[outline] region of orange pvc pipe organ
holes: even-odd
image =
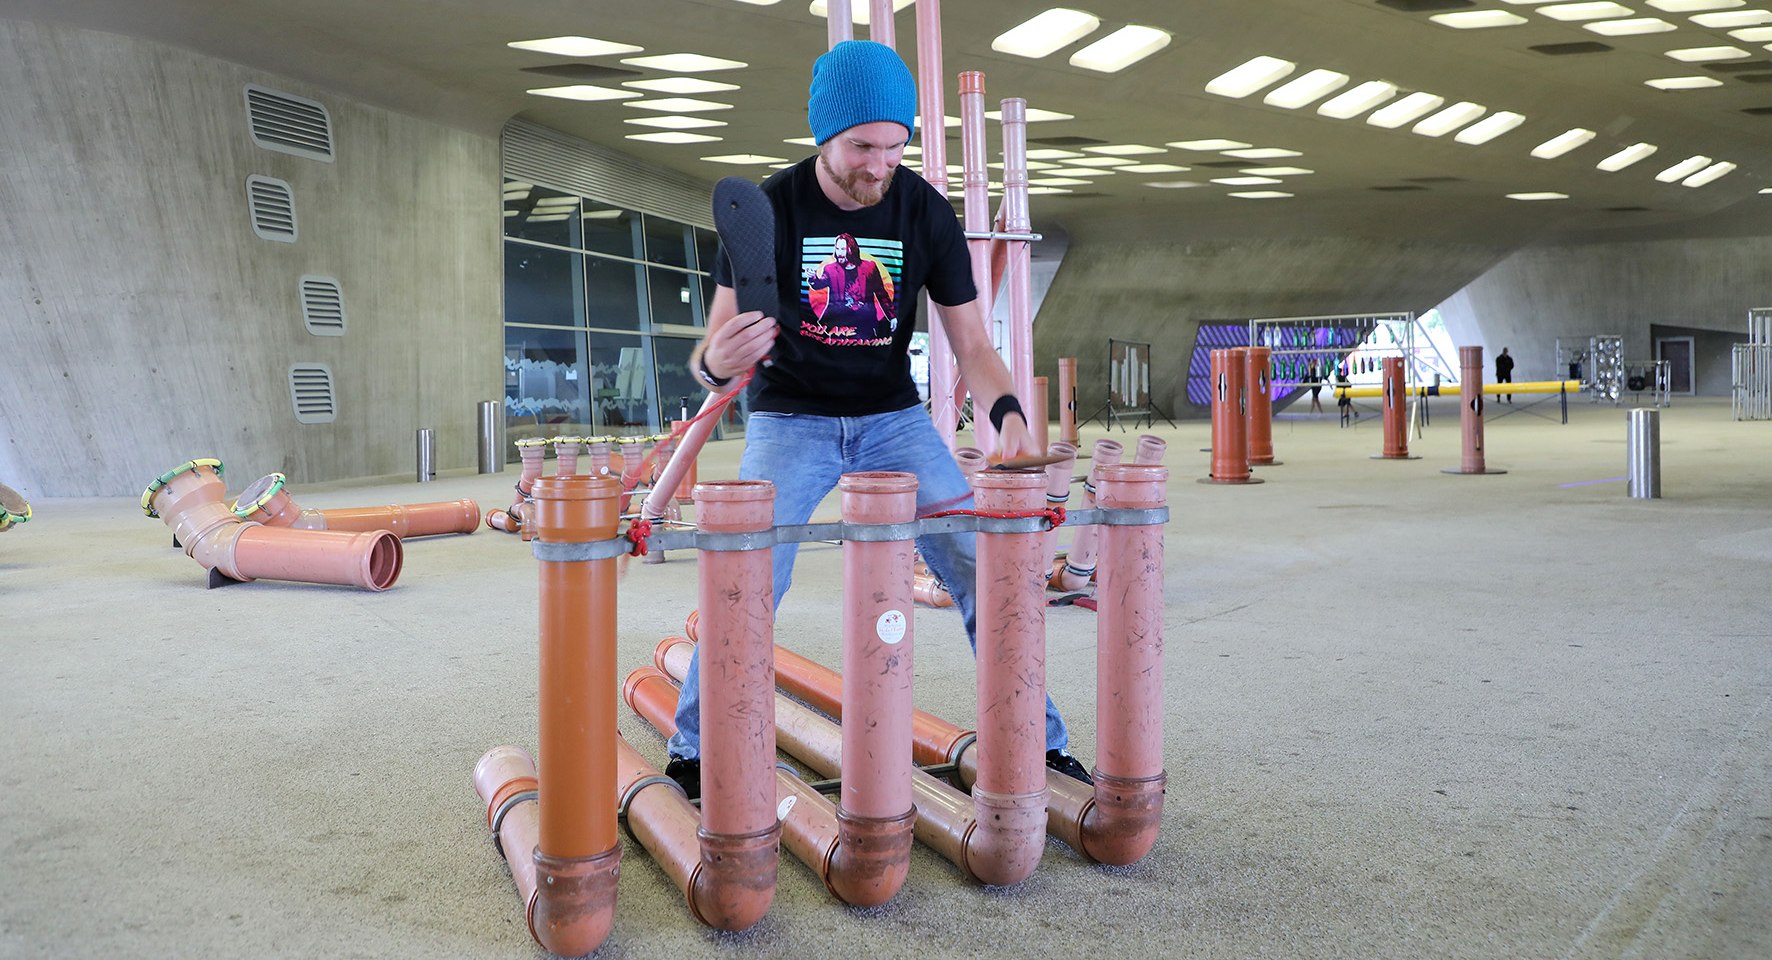
[[[1483,350],[1482,346],[1459,346],[1461,369],[1461,466],[1457,469],[1443,469],[1443,473],[1465,475],[1503,474],[1507,471],[1487,468],[1484,443],[1484,403],[1483,381],[1484,371]]]
[[[1249,464],[1254,465],[1276,465],[1272,439],[1271,349],[1263,345],[1247,348],[1245,369],[1246,415],[1246,428]]]
[[[1060,433],[1059,440],[1075,447],[1081,447],[1076,419],[1076,397],[1077,359],[1073,357],[1060,357],[1058,361],[1058,393]]]
[[[233,512],[242,519],[255,521],[274,527],[355,532],[385,530],[402,539],[453,533],[474,533],[481,519],[478,503],[470,499],[419,504],[321,510],[305,509],[296,504],[287,492],[285,474],[273,473],[259,479],[236,499]]]
[[[1251,477],[1247,442],[1247,348],[1214,349],[1211,354],[1211,379],[1212,401],[1211,424],[1212,443],[1210,475],[1201,482],[1220,484],[1232,484],[1261,482]]]
[[[1099,527],[1085,526],[1078,531],[1065,560],[1057,562],[1049,582],[1056,589],[1070,591],[1080,590],[1086,587],[1095,573]],[[1083,488],[1081,508],[1087,510],[1096,506],[1094,486],[1104,466],[1120,462],[1124,448],[1119,442],[1105,438],[1095,441],[1089,474]]]
[[[1404,357],[1384,357],[1382,361],[1382,424],[1383,444],[1382,453],[1374,459],[1411,459],[1408,448],[1408,421],[1404,391]]]
[[[1028,409],[1031,433],[1040,450],[1044,452],[1050,448],[1048,413],[1048,406],[1050,399],[1049,380],[1045,377],[1033,377],[1032,381],[1031,396],[1031,405]]]

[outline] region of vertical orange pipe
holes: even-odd
[[[678,441],[666,466],[661,472],[641,508],[642,518],[655,521],[667,515],[667,502],[676,492],[692,470],[701,449],[718,425],[720,418],[711,413],[718,405],[719,395],[710,392],[697,412],[701,418],[690,427]],[[626,469],[624,460],[622,471]]]
[[[1025,409],[1038,408],[1037,414],[1043,425],[1046,415],[1044,393],[1036,395],[1033,365],[1033,312],[1031,296],[1031,244],[1024,240],[1006,241],[1006,274],[1011,371],[1016,393]],[[1031,233],[1028,173],[1026,164],[1027,102],[1019,97],[1001,100],[1000,106],[1003,170],[1002,222],[1004,233],[1019,234]],[[1036,432],[1035,439],[1043,443],[1045,434]]]
[[[1073,357],[1059,357],[1058,362],[1058,393],[1060,424],[1060,440],[1075,447],[1080,447],[1079,433],[1076,418],[1076,385],[1077,359]]]
[[[700,552],[698,593],[702,735],[702,857],[716,861],[723,879],[716,887],[733,900],[724,910],[749,913],[757,900],[766,907],[773,897],[780,826],[776,816],[773,651],[771,551],[765,548]],[[774,486],[766,481],[723,481],[699,483],[694,490],[699,528],[706,533],[746,533],[772,529]]]
[[[1070,444],[1059,441],[1051,444],[1047,449],[1050,455],[1061,456],[1065,458],[1045,467],[1047,481],[1045,501],[1048,508],[1065,509],[1069,498],[1076,451]],[[1054,528],[1046,534],[1043,549],[1044,555],[1049,558],[1054,557],[1058,540],[1058,529]]]
[[[1247,349],[1245,370],[1246,392],[1248,397],[1246,423],[1249,462],[1253,465],[1276,465],[1272,439],[1271,354],[1271,349],[1262,345]]]
[[[1461,430],[1462,442],[1461,473],[1478,474],[1486,472],[1485,467],[1483,407],[1484,403],[1483,382],[1484,371],[1483,348],[1479,346],[1459,346],[1461,366],[1461,390],[1463,401],[1461,408]]]
[[[1201,482],[1224,484],[1260,482],[1251,478],[1247,444],[1246,348],[1217,349],[1211,353],[1212,425],[1211,474]]]
[[[522,464],[522,471],[516,485],[517,494],[508,513],[518,521],[522,541],[532,540],[535,532],[532,495],[533,485],[544,473],[547,440],[539,438],[528,438],[516,442]]]
[[[1145,856],[1154,844],[1160,822],[1165,781],[1163,750],[1163,647],[1164,603],[1163,528],[1162,524],[1104,526],[1098,587],[1097,754],[1093,811],[1086,811],[1082,822],[1083,852],[1098,862],[1127,865]],[[1149,509],[1164,506],[1168,470],[1156,465],[1126,464],[1104,467],[1096,496],[1104,509]]]
[[[976,607],[979,776],[972,793],[978,812],[977,836],[991,875],[980,878],[989,884],[1010,884],[1026,878],[1038,866],[1043,846],[1047,790],[1045,780],[1045,582],[1048,559],[1041,534],[980,533],[976,536],[978,581]],[[1033,513],[1043,509],[1046,478],[1041,470],[982,471],[973,478],[978,509],[987,512]]]
[[[1408,428],[1404,390],[1404,357],[1385,357],[1382,361],[1383,378],[1382,389],[1382,415],[1383,449],[1379,459],[1411,459],[1408,449]]]
[[[988,195],[989,174],[986,139],[984,88],[985,75],[978,71],[964,71],[959,76],[959,94],[961,111],[963,208],[964,228],[969,233],[991,232],[992,224]],[[996,289],[991,264],[992,244],[987,239],[969,239],[968,247],[977,294],[977,301],[988,339],[995,340],[990,335]],[[996,447],[995,431],[984,414],[996,398],[974,397],[973,423],[974,441],[979,448],[989,452]]]
[[[853,39],[853,28],[851,0],[827,0],[827,47],[834,47],[840,42]]]
[[[556,476],[566,476],[578,474],[577,462],[584,438],[575,436],[560,436],[553,438],[556,457]]]
[[[1032,434],[1041,451],[1045,452],[1049,449],[1050,443],[1048,416],[1048,404],[1050,399],[1049,382],[1047,377],[1032,377],[1031,404],[1027,411],[1031,414],[1030,426]]]
[[[596,949],[605,940],[612,925],[620,851],[616,819],[616,599],[615,560],[539,562],[540,631],[539,836],[534,855],[538,892],[530,925],[542,946],[561,956],[578,956]],[[533,486],[537,539],[545,543],[580,544],[616,537],[618,484],[608,479],[569,475],[538,479]]]
[[[945,92],[939,0],[923,0],[915,5],[917,61],[922,176],[944,197],[948,194],[949,182],[945,127]],[[929,323],[930,347],[930,397],[933,422],[950,450],[954,448],[960,404],[958,376],[951,347],[947,339],[944,323]],[[940,308],[925,297],[927,316],[934,317]]]
[[[1099,527],[1091,525],[1079,529],[1065,561],[1057,566],[1050,579],[1051,586],[1061,590],[1072,591],[1085,588],[1095,573],[1097,548],[1099,540]],[[1099,479],[1102,467],[1120,462],[1123,452],[1122,444],[1106,438],[1095,441],[1089,474],[1084,486],[1081,508],[1086,510],[1094,507],[1096,502],[1095,484]]]
[[[895,25],[893,0],[871,0],[869,23],[869,39],[895,49]]]

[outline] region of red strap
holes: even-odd
[[[635,520],[629,526],[625,535],[633,545],[631,555],[646,556],[648,552],[647,540],[653,531],[651,522],[644,520]]]

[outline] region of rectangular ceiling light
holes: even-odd
[[[1281,148],[1269,148],[1236,149],[1222,151],[1225,155],[1242,159],[1260,160],[1284,158],[1302,156],[1302,152]]]
[[[1772,41],[1772,27],[1755,27],[1729,31],[1729,36],[1742,41],[1758,43],[1764,41]]]
[[[1081,157],[1084,155],[1077,152],[1054,148],[1044,148],[1027,151],[1026,158],[1032,160],[1063,160]]]
[[[1645,81],[1645,85],[1662,90],[1686,90],[1722,86],[1722,81],[1712,77],[1704,76],[1688,76],[1654,79]]]
[[[1317,114],[1336,119],[1349,119],[1394,97],[1398,91],[1396,85],[1381,81],[1367,81],[1330,99],[1318,107]]]
[[[672,144],[683,144],[720,141],[722,137],[690,133],[682,131],[667,131],[663,132],[627,135],[626,138],[639,141]]]
[[[1277,191],[1245,191],[1243,192],[1231,192],[1227,196],[1244,199],[1269,199],[1290,198],[1295,194]]]
[[[1142,184],[1147,187],[1161,189],[1182,189],[1203,186],[1201,182],[1189,181],[1153,181]],[[1771,188],[1761,192],[1772,192]]]
[[[1142,174],[1153,174],[1185,172],[1192,168],[1180,165],[1161,163],[1154,163],[1152,164],[1141,164],[1119,168],[1123,172]]]
[[[1166,31],[1142,25],[1128,25],[1090,44],[1071,55],[1069,65],[1106,73],[1118,72],[1164,49],[1171,42],[1171,35]]]
[[[1290,61],[1268,56],[1258,56],[1231,70],[1216,77],[1205,86],[1206,92],[1233,98],[1245,97],[1291,74],[1297,65]]]
[[[655,100],[628,101],[624,106],[670,113],[695,113],[731,109],[731,104],[687,98],[663,98]]]
[[[1479,145],[1490,141],[1520,126],[1525,118],[1522,114],[1506,111],[1499,111],[1458,132],[1454,139],[1458,142],[1470,145]]]
[[[818,146],[816,140],[811,137],[801,137],[786,139],[783,142],[788,144],[812,147]]]
[[[1086,185],[1094,182],[1084,178],[1058,177],[1041,177],[1029,179],[1028,183],[1033,186],[1069,186]]]
[[[1075,119],[1074,115],[1060,112],[1031,107],[1025,107],[1025,118],[1028,123],[1050,121],[1066,120]],[[1002,117],[1000,111],[987,111],[985,115],[988,120],[1001,121]]]
[[[1711,164],[1712,158],[1700,155],[1695,155],[1665,169],[1656,175],[1655,179],[1661,182],[1669,183],[1681,180],[1693,174]]]
[[[1237,186],[1249,186],[1281,183],[1282,181],[1276,178],[1256,176],[1241,176],[1237,177],[1215,178],[1210,182],[1226,185]]]
[[[1039,186],[1031,186],[1027,192],[1031,195],[1054,195],[1067,194],[1072,192],[1069,188],[1061,187]]]
[[[1351,78],[1346,74],[1324,69],[1315,69],[1276,88],[1264,97],[1263,103],[1287,109],[1296,109],[1314,102],[1346,85]]]
[[[1663,19],[1646,17],[1603,21],[1584,24],[1584,29],[1605,36],[1630,36],[1672,31],[1678,26]]]
[[[1100,25],[1099,18],[1081,11],[1065,8],[1054,8],[1045,11],[999,35],[991,43],[991,50],[1034,59],[1043,58],[1095,31]]]
[[[740,89],[739,85],[686,77],[670,77],[644,80],[624,81],[622,85],[649,92],[682,95],[710,93]]]
[[[1516,25],[1528,22],[1527,18],[1502,10],[1477,10],[1433,15],[1428,18],[1432,21],[1456,29],[1477,29]]]
[[[1275,166],[1271,167],[1258,167],[1242,169],[1240,173],[1251,175],[1275,177],[1303,175],[1313,174],[1313,170],[1291,166]]]
[[[1685,48],[1667,51],[1666,56],[1684,62],[1706,62],[1742,59],[1752,56],[1750,51],[1730,46],[1714,46],[1710,47]]]
[[[727,126],[726,122],[701,117],[674,115],[632,118],[624,119],[625,123],[662,129],[692,129]]]
[[[563,221],[569,219],[572,215],[568,213],[559,213],[561,214],[538,215],[532,215],[526,218],[528,222],[535,223]]]
[[[1225,139],[1213,138],[1196,140],[1170,142],[1166,145],[1175,148],[1193,151],[1217,151],[1231,149],[1247,148],[1253,145],[1248,143]]]
[[[1081,157],[1069,161],[1069,165],[1089,167],[1122,167],[1136,164],[1135,160],[1117,157]]]
[[[1750,10],[1732,11],[1698,14],[1690,18],[1694,23],[1707,28],[1723,29],[1755,26],[1772,23],[1772,12],[1765,9],[1752,9]]]
[[[1563,21],[1577,21],[1629,17],[1636,12],[1616,2],[1579,2],[1577,3],[1561,3],[1535,7],[1535,11],[1552,18]]]
[[[1739,7],[1745,5],[1745,0],[1647,0],[1649,6],[1665,11],[1678,13],[1702,11]]]
[[[1137,144],[1112,144],[1099,146],[1089,146],[1082,148],[1086,152],[1109,156],[1129,156],[1159,154],[1167,152],[1161,148]]]
[[[704,161],[737,165],[763,165],[787,162],[784,158],[753,154],[733,154],[731,155],[707,156],[699,158]]]
[[[1538,201],[1568,199],[1568,194],[1553,192],[1527,192],[1525,193],[1514,193],[1506,195],[1508,199],[1524,201]]]
[[[1683,180],[1682,185],[1689,187],[1701,187],[1714,181],[1736,169],[1737,164],[1726,162],[1718,162]]]
[[[1445,102],[1444,98],[1424,92],[1417,91],[1383,107],[1370,115],[1366,122],[1372,125],[1388,129],[1395,129],[1413,121],[1438,108]]]
[[[1542,159],[1552,159],[1563,155],[1593,140],[1597,134],[1593,131],[1579,128],[1574,128],[1535,147],[1531,152],[1531,156]]]
[[[1439,111],[1415,124],[1412,128],[1412,132],[1429,137],[1439,137],[1471,122],[1484,114],[1487,108],[1473,102],[1461,101]]]
[[[1050,172],[1057,176],[1076,177],[1096,177],[1112,175],[1117,170],[1091,167],[1062,167]]]
[[[564,36],[544,39],[510,42],[506,45],[512,48],[569,57],[591,57],[643,52],[644,47],[579,36]]]
[[[571,85],[528,89],[527,94],[582,101],[596,101],[619,100],[641,97],[641,93],[585,84]]]
[[[1596,165],[1597,169],[1607,172],[1617,172],[1655,153],[1659,149],[1654,145],[1640,142],[1617,152],[1601,161]]]
[[[870,26],[871,3],[866,2],[853,2],[851,6],[851,17],[853,25]],[[828,6],[825,0],[813,0],[809,5],[809,13],[821,19],[828,19]],[[893,5],[894,14],[911,5],[914,0],[894,0]],[[744,0],[744,2],[759,3],[759,0]],[[768,0],[768,4],[773,4],[776,0]]]
[[[621,63],[672,73],[697,73],[742,68],[749,65],[745,62],[696,54],[677,53],[671,54],[622,59]]]

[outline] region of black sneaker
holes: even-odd
[[[697,800],[700,796],[700,763],[698,759],[677,757],[673,756],[669,761],[664,773],[681,787],[689,800]]]
[[[1059,750],[1049,750],[1046,754],[1046,766],[1054,771],[1077,780],[1085,784],[1093,785],[1094,781],[1084,767],[1074,756]]]

